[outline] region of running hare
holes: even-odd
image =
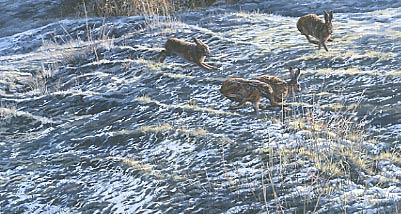
[[[232,101],[240,102],[239,104],[234,106],[230,106],[229,109],[232,110],[238,109],[244,106],[247,102],[251,102],[257,115],[259,112],[259,104],[262,97],[269,97],[273,94],[273,90],[271,86],[263,82],[256,80],[249,80],[241,78],[229,78],[224,80],[222,85],[220,91],[223,95]]]
[[[287,104],[283,104],[283,100],[293,94],[301,91],[301,89],[299,81],[300,74],[300,70],[298,67],[296,71],[291,67],[289,69],[291,79],[287,82],[277,77],[268,75],[258,76],[253,79],[263,82],[271,86],[273,90],[273,93],[267,98],[271,101],[270,102],[271,107],[275,107],[288,106]]]
[[[167,56],[170,56],[174,54],[178,55],[189,61],[194,63],[207,70],[212,70],[217,68],[208,64],[204,62],[206,56],[210,55],[210,51],[208,46],[200,40],[196,38],[192,38],[195,44],[191,43],[175,38],[169,38],[165,44],[165,50],[161,51],[157,58],[159,62],[163,62]]]
[[[306,36],[307,40],[311,43],[319,45],[319,49],[320,49],[322,44],[326,51],[328,51],[328,49],[326,45],[326,41],[333,41],[330,38],[333,31],[332,18],[333,20],[333,10],[328,13],[324,10],[324,21],[321,19],[315,14],[309,14],[304,16],[299,19],[297,23],[297,27],[301,34]],[[312,36],[319,40],[319,41],[312,40],[309,36]]]

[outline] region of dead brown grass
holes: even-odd
[[[108,17],[113,16],[129,16],[140,15],[138,16],[157,15],[168,16],[172,15],[176,12],[180,12],[185,10],[205,7],[213,5],[217,0],[84,0],[79,4],[78,15],[79,16],[83,17],[87,15],[92,16]],[[225,3],[232,3],[237,2],[237,0],[226,0]],[[87,12],[85,15],[85,9]]]

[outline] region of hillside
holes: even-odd
[[[0,39],[0,213],[300,213],[310,212],[327,213],[397,213],[401,208],[401,106],[401,15],[401,4],[397,1],[329,1],[325,5],[309,0],[301,4],[296,1],[243,1],[237,4],[213,6],[168,17],[142,16],[96,18],[53,17],[49,19],[43,18],[19,30],[3,24],[5,34]],[[222,80],[231,77],[250,78],[259,75],[274,75],[289,80],[289,66],[300,67],[302,92],[286,100],[290,105],[286,111],[264,110],[257,117],[250,106],[236,111],[227,110],[233,103],[219,93]],[[169,57],[163,64],[153,61],[169,37],[176,37],[188,41],[195,36],[210,46],[211,54],[205,61],[220,68],[216,71],[206,71],[177,57]],[[309,13],[321,13],[327,9],[334,9],[334,41],[328,44],[329,52],[317,49],[298,32],[296,25],[299,16]],[[2,23],[19,22],[3,18]],[[51,11],[52,5],[43,1]]]

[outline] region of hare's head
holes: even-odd
[[[288,82],[287,83],[289,87],[289,89],[287,89],[291,92],[295,92],[296,93],[301,91],[301,87],[299,81],[300,74],[300,70],[298,67],[296,71],[293,71],[295,70],[291,67],[289,68],[291,80]]]
[[[200,40],[196,38],[193,38],[193,41],[197,44],[196,49],[199,55],[203,56],[207,56],[210,55],[210,51],[208,46]]]
[[[325,22],[324,29],[322,29],[325,34],[330,35],[333,33],[333,27],[332,23],[333,15],[333,11],[329,11],[329,12],[324,11],[324,16]]]

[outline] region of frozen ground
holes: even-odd
[[[22,32],[0,39],[0,212],[9,213],[106,212],[127,213],[212,213],[315,212],[327,213],[350,212],[394,213],[401,209],[400,169],[401,85],[400,55],[401,51],[401,7],[399,1],[332,1],[324,5],[306,1],[301,5],[292,2],[280,3],[254,1],[225,7],[214,7],[197,12],[182,14],[173,19],[132,17],[79,19],[63,19],[38,28],[21,28]],[[281,111],[265,111],[257,118],[250,107],[237,111],[226,110],[231,103],[219,93],[221,81],[228,77],[249,77],[266,74],[288,78],[288,66],[300,66],[303,92],[287,101],[292,104],[283,121]],[[152,61],[168,37],[178,37],[189,41],[191,37],[198,37],[210,46],[212,54],[206,61],[219,67],[219,71],[207,72],[176,57],[168,58],[163,65]],[[324,9],[334,9],[334,42],[328,43],[329,53],[314,47],[297,31],[295,25],[298,16],[310,12],[320,12]]]

